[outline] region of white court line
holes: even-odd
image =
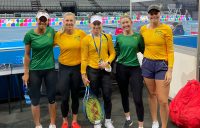
[[[178,38],[185,37],[194,37],[198,35],[199,34],[195,34],[191,35],[183,35],[173,36]]]
[[[13,39],[11,40],[0,40],[0,44],[1,43],[7,42],[16,43],[12,41],[22,41],[23,43],[23,40],[17,39]]]
[[[8,47],[6,48],[0,48],[0,52],[9,51],[15,51],[24,50],[24,47]]]

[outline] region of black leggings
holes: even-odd
[[[29,73],[29,85],[28,85],[30,97],[31,98],[31,102],[33,106],[37,106],[39,103],[41,94],[40,92],[42,81],[44,78],[45,87],[46,85],[46,90],[48,98],[49,103],[51,104],[55,103],[56,88],[57,76],[55,69],[47,69],[45,70],[30,70]]]
[[[70,93],[71,91],[72,107],[71,105],[73,114],[77,114],[78,113],[79,103],[79,93],[81,85],[81,78],[80,69],[80,65],[74,66],[68,66],[60,64],[59,65],[59,77],[58,84],[60,93],[62,97],[61,108],[62,115],[64,118],[68,116],[69,108],[69,99]]]
[[[121,95],[122,102],[123,108],[125,113],[129,112],[129,93],[128,86],[130,85],[133,95],[133,99],[136,107],[136,111],[138,119],[138,121],[141,121],[141,123],[144,119],[144,109],[142,97],[143,86],[143,78],[141,74],[141,68],[138,66],[134,67],[130,66],[125,66],[121,64],[117,63],[116,72],[116,77],[120,91]]]
[[[98,69],[94,69],[90,67],[87,67],[87,75],[90,82],[90,85],[91,89],[98,98],[99,90],[100,87],[102,90],[103,97],[104,103],[104,107],[106,118],[106,119],[110,119],[111,117],[112,102],[111,101],[112,90],[111,73],[109,73],[104,70]]]

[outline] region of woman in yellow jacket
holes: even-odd
[[[112,87],[111,78],[111,69],[110,65],[113,60],[114,60],[115,56],[115,52],[114,47],[112,41],[112,37],[108,34],[102,33],[102,17],[101,17],[97,15],[93,15],[95,16],[91,16],[90,20],[91,24],[90,25],[92,29],[90,34],[89,34],[84,38],[82,42],[81,55],[81,69],[82,79],[85,85],[90,85],[91,88],[94,93],[98,96],[98,89],[101,88],[102,90],[104,102],[105,115],[106,117],[105,123],[105,127],[110,128],[114,128],[114,127],[111,120],[111,110],[112,106],[111,99],[111,91]],[[101,128],[101,124],[97,122],[97,124],[93,126],[95,127],[93,128]]]
[[[141,27],[141,33],[144,39],[145,49],[144,53],[144,57],[142,65],[142,74],[144,78],[144,80],[148,89],[149,95],[149,103],[152,119],[153,121],[152,128],[159,128],[159,125],[157,117],[157,99],[160,106],[160,115],[162,124],[162,128],[167,128],[168,115],[169,111],[168,104],[168,98],[170,86],[170,84],[172,77],[172,72],[174,60],[174,55],[173,38],[172,29],[167,25],[160,22],[160,7],[157,5],[151,5],[148,9],[148,14],[150,22],[150,23]]]
[[[69,98],[71,92],[72,106],[72,111],[73,117],[72,124],[72,128],[80,128],[80,126],[77,122],[77,116],[79,105],[79,97],[78,93],[81,85],[81,75],[80,71],[81,55],[81,41],[86,34],[85,32],[79,29],[75,28],[75,22],[76,22],[74,13],[69,12],[64,14],[63,24],[63,28],[59,31],[56,33],[55,37],[54,44],[59,46],[60,50],[59,61],[59,76],[58,85],[62,98],[61,106],[61,110],[63,118],[63,121],[62,128],[67,128],[69,127],[67,118],[69,110]]]

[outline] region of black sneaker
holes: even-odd
[[[126,120],[124,124],[123,128],[130,128],[131,127],[133,123],[132,120]]]

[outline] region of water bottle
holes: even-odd
[[[29,105],[31,104],[31,100],[29,94],[28,95],[28,90],[27,86],[24,86],[24,93],[25,103]]]

